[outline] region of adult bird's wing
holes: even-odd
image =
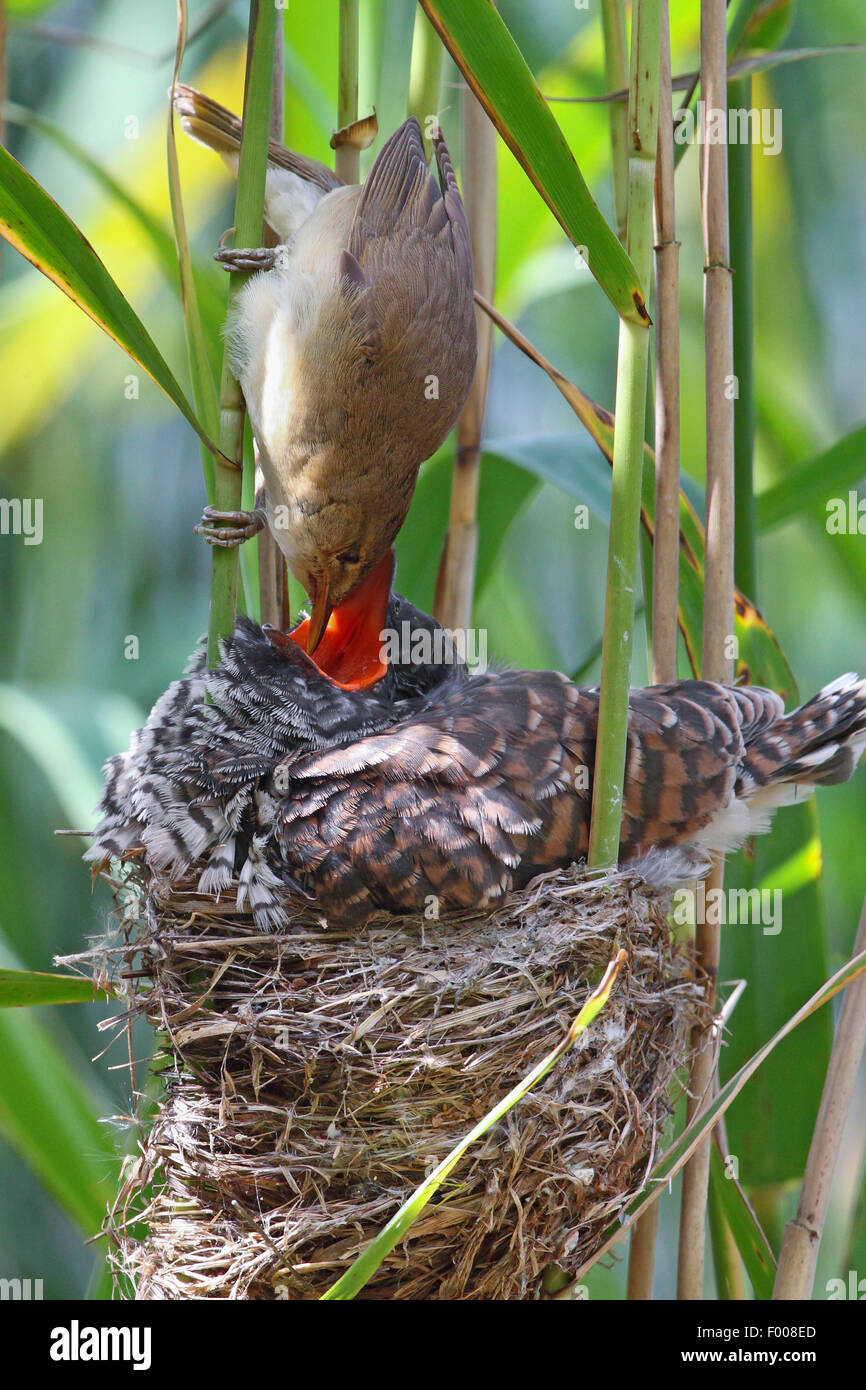
[[[389,138],[378,155],[358,198],[341,263],[342,277],[352,295],[360,335],[371,369],[383,372],[391,388],[386,400],[393,424],[400,424],[401,411],[404,416],[402,433],[422,460],[438,446],[466,399],[475,366],[476,343],[471,240],[447,148],[440,136],[435,143],[440,185],[427,168],[419,123],[412,117]],[[433,390],[423,390],[433,376],[437,380]]]

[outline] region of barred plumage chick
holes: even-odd
[[[393,541],[408,511],[420,464],[435,452],[455,423],[471,384],[477,354],[471,240],[450,157],[441,134],[433,140],[439,183],[428,171],[419,123],[411,118],[384,143],[363,186],[344,186],[326,166],[271,143],[264,211],[281,244],[274,249],[223,251],[219,257],[229,268],[261,269],[238,293],[226,334],[232,365],[241,385],[258,447],[266,488],[268,521],[291,570],[314,601],[308,637],[311,651],[319,644],[330,612],[377,563]],[[228,110],[191,88],[179,84],[174,100],[186,132],[236,166],[242,124]],[[207,511],[204,522],[230,522],[233,515]]]
[[[357,925],[379,907],[396,913],[423,911],[434,897],[440,911],[491,906],[539,873],[586,857],[599,691],[579,688],[555,672],[503,671],[470,675],[460,663],[391,665],[384,679],[363,690],[341,690],[293,643],[240,618],[218,669],[204,677],[199,656],[193,674],[169,687],[127,753],[109,762],[102,821],[87,857],[96,862],[143,846],[150,863],[175,875],[198,871],[201,891],[217,893],[234,882],[263,928],[286,923],[289,887],[308,896],[329,919]],[[674,882],[704,870],[711,851],[731,849],[750,833],[766,830],[773,808],[850,777],[866,742],[866,682],[847,675],[786,716],[780,697],[767,690],[688,681],[631,691],[621,861],[643,860],[657,879]],[[432,634],[437,624],[394,595],[384,625],[399,633],[403,621]],[[214,703],[203,704],[205,682]]]

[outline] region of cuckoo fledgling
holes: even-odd
[[[266,486],[267,518],[290,569],[311,596],[310,651],[318,646],[330,612],[377,563],[390,546],[408,511],[420,464],[435,452],[455,423],[471,384],[477,351],[470,235],[449,154],[441,135],[434,140],[438,183],[428,171],[419,124],[411,118],[384,143],[363,186],[344,186],[325,165],[271,144],[264,214],[281,242],[276,248],[226,251],[217,256],[229,269],[259,270],[238,294],[226,333],[233,369],[241,385],[258,447]],[[188,133],[236,166],[241,126],[235,115],[193,89],[178,85],[174,103]],[[208,540],[236,542],[254,530],[248,514],[207,511],[200,529]]]
[[[219,667],[205,678],[200,657],[192,674],[169,687],[127,753],[110,760],[99,828],[87,857],[96,862],[143,847],[150,863],[175,875],[197,872],[200,890],[216,894],[234,882],[261,927],[277,928],[287,921],[287,887],[303,893],[331,920],[357,925],[377,909],[418,913],[435,897],[439,911],[491,906],[541,872],[583,859],[587,850],[598,705],[598,689],[579,688],[556,672],[502,671],[472,675],[458,662],[390,664],[383,678],[363,689],[343,689],[313,663],[299,644],[240,618]],[[772,809],[851,776],[866,741],[866,681],[846,675],[789,715],[775,692],[690,681],[631,691],[621,861],[641,861],[657,881],[672,883],[704,871],[711,851],[731,849],[749,834],[767,829]],[[377,616],[382,628],[435,635],[435,621],[394,595]],[[206,681],[213,703],[202,703]],[[423,652],[423,640],[404,653]]]

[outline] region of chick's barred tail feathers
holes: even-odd
[[[578,688],[556,672],[493,672],[469,677],[462,666],[396,669],[367,692],[337,691],[300,651],[289,660],[271,651],[257,626],[241,618],[220,667],[207,677],[214,705],[203,705],[204,676],[199,672],[168,690],[128,753],[110,762],[101,824],[87,858],[98,861],[143,845],[148,862],[173,874],[197,873],[201,891],[218,892],[234,881],[262,927],[280,927],[292,907],[288,890],[304,892],[330,919],[356,925],[375,911],[422,912],[433,897],[440,911],[491,906],[538,874],[586,857],[599,691]],[[688,681],[631,691],[621,857],[657,880],[672,883],[703,872],[714,850],[728,849],[767,827],[773,808],[850,777],[866,742],[866,682],[848,675],[787,716],[779,697],[770,691]]]

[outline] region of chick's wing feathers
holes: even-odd
[[[368,911],[370,904],[396,911],[422,910],[429,895],[441,897],[443,909],[497,901],[513,884],[527,841],[544,827],[542,807],[550,803],[555,786],[563,786],[570,756],[564,745],[564,715],[573,703],[565,679],[547,672],[530,682],[518,674],[470,681],[385,733],[374,734],[347,747],[299,759],[288,770],[292,790],[280,806],[275,829],[288,866],[308,878],[325,910],[339,901],[341,914]]]

